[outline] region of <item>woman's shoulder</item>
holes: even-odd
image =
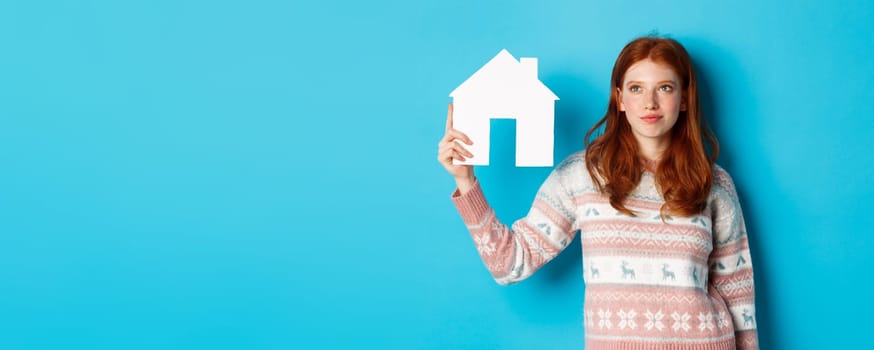
[[[581,150],[573,153],[567,157],[554,168],[554,172],[565,173],[571,173],[583,171],[587,173],[586,163],[585,150]]]
[[[714,163],[712,170],[713,183],[712,186],[711,196],[721,194],[727,194],[731,197],[736,197],[736,190],[734,181],[728,171],[719,165]]]
[[[586,165],[585,151],[583,150],[572,153],[568,156],[553,169],[553,175],[554,175],[561,179],[564,184],[572,188],[579,189],[592,187],[592,181]]]

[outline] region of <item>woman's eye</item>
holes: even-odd
[[[673,86],[669,85],[664,85],[660,87],[660,90],[665,92],[669,92],[673,91]]]
[[[632,92],[639,92],[640,90],[640,86],[635,85],[633,86],[632,86],[628,89]]]

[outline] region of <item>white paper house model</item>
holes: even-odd
[[[518,62],[507,50],[502,50],[494,57],[453,91],[449,94],[453,99],[453,127],[468,135],[475,145],[464,145],[474,156],[457,164],[485,165],[489,164],[490,122],[492,118],[516,119],[516,166],[553,166],[554,118],[554,101],[560,99],[538,79],[537,59],[524,57]]]

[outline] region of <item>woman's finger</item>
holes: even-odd
[[[448,130],[452,129],[453,121],[453,104],[449,102],[448,107],[448,112],[446,124],[446,129],[448,132]]]
[[[460,140],[468,145],[473,145],[472,140],[465,134],[459,131],[454,129],[447,130],[447,132],[439,142],[440,146],[447,143],[450,143],[456,140]]]
[[[446,165],[452,165],[453,160],[464,161],[468,158],[473,157],[473,155],[463,149],[460,150],[455,147],[449,147],[440,149],[440,152],[437,156],[437,160]]]
[[[453,144],[449,144],[444,147],[441,147],[438,153],[438,158],[442,161],[450,162],[451,161],[453,157],[455,152],[456,152],[452,145]]]
[[[454,150],[468,158],[472,158],[473,154],[462,145],[458,142],[449,142],[447,143],[442,143],[438,148],[438,153],[442,154],[447,152],[449,150]]]
[[[463,162],[466,161],[466,158],[462,155],[457,152],[458,151],[453,150],[453,159]]]
[[[462,145],[456,142],[453,142],[452,148],[461,154],[471,158],[473,157],[473,154],[469,151]]]
[[[443,153],[447,152],[447,150],[453,149],[455,143],[457,142],[447,142],[445,143],[441,143],[439,147],[438,148],[438,153]]]
[[[467,135],[462,132],[455,129],[450,129],[448,130],[447,131],[447,135],[451,135],[454,138],[462,140],[465,143],[469,145],[473,145],[472,141]]]

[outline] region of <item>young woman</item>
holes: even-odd
[[[499,221],[484,196],[471,166],[452,164],[472,156],[461,143],[472,144],[467,136],[452,128],[452,109],[450,104],[446,134],[439,144],[438,160],[454,178],[459,189],[451,195],[487,268],[499,284],[511,284],[525,279],[567,247],[579,230],[581,235],[585,288],[584,314],[586,349],[641,350],[729,350],[758,348],[754,300],[753,273],[744,221],[735,188],[729,173],[714,163],[718,153],[718,144],[701,115],[696,80],[691,59],[681,44],[671,38],[643,37],[631,41],[618,56],[612,73],[611,95],[605,116],[585,136],[586,150],[570,156],[554,169],[538,192],[528,215],[508,227]],[[591,136],[603,126],[603,133],[591,141]]]

